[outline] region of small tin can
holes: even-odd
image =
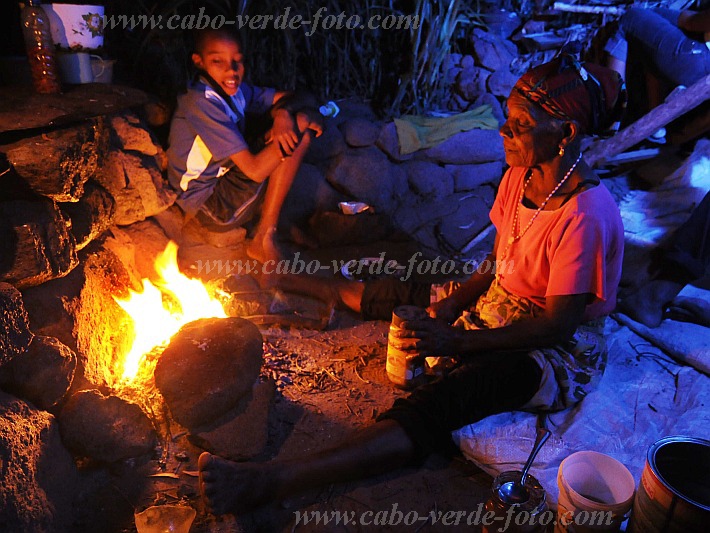
[[[388,343],[386,365],[387,376],[393,384],[402,389],[410,389],[426,382],[425,365],[425,359],[408,345],[407,339],[401,339],[396,335],[402,330],[401,324],[408,320],[429,318],[428,313],[423,308],[406,305],[394,309],[388,337]]]

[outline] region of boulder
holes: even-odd
[[[115,202],[107,190],[92,180],[88,180],[85,186],[84,194],[78,202],[59,204],[62,211],[66,213],[71,222],[70,231],[76,242],[76,249],[80,250],[105,231],[112,223],[115,210]]]
[[[317,213],[309,220],[310,232],[322,247],[329,247],[370,243],[391,238],[393,230],[390,218],[386,215],[369,210],[356,215],[346,215],[340,212],[326,211]]]
[[[209,428],[189,436],[190,441],[202,448],[210,452],[231,460],[242,461],[251,459],[264,451],[268,437],[268,417],[275,391],[275,383],[271,381],[255,383],[250,393],[244,396],[237,407],[218,420],[213,428]]]
[[[33,335],[29,327],[29,318],[24,306],[21,293],[16,288],[9,284],[0,282],[0,368],[27,349],[32,341]]]
[[[118,147],[125,151],[135,151],[150,156],[156,156],[162,149],[157,142],[152,137],[148,130],[142,127],[140,119],[132,113],[128,113],[123,115],[113,116],[109,122],[113,131],[115,141]]]
[[[104,165],[96,174],[95,178],[101,185],[107,189],[116,202],[116,210],[113,223],[120,225],[128,225],[159,213],[173,204],[176,194],[169,185],[162,172],[158,160],[154,157],[118,151],[113,151],[108,154]]]
[[[502,177],[503,171],[503,161],[495,161],[493,162],[470,165],[445,165],[446,170],[450,172],[453,177],[454,183],[454,190],[457,192],[469,191],[477,188],[484,184],[491,183],[498,183]]]
[[[0,379],[0,385],[6,390],[32,403],[41,409],[48,410],[55,406],[60,402],[71,386],[77,362],[74,352],[54,337],[35,336],[28,349],[2,368]]]
[[[418,159],[426,158],[444,164],[473,164],[503,160],[504,156],[503,143],[498,130],[474,129],[456,134],[438,145],[416,154]]]
[[[437,201],[444,197],[451,195],[454,191],[454,181],[449,171],[437,164],[427,161],[413,161],[403,163],[402,167],[407,174],[409,186],[415,193],[422,197]]]
[[[39,194],[61,202],[77,202],[83,194],[86,181],[96,173],[108,145],[104,119],[94,118],[74,127],[52,131],[37,136],[25,138],[18,142],[3,148],[4,153],[16,172],[29,186],[32,190]]]
[[[510,94],[513,87],[519,78],[519,76],[513,73],[507,68],[501,68],[501,69],[493,73],[488,79],[487,85],[489,90],[493,95],[507,98]]]
[[[0,486],[0,522],[3,532],[43,532],[70,531],[72,527],[72,497],[76,494],[77,474],[72,458],[62,444],[55,418],[47,412],[41,411],[21,400],[0,391],[0,471],[3,477]]]
[[[160,357],[155,369],[155,382],[176,421],[191,430],[209,424],[235,407],[244,396],[250,392],[259,373],[263,360],[263,339],[257,327],[249,321],[238,318],[210,319],[198,320],[185,325],[173,338]]]
[[[339,202],[349,200],[348,196],[339,192],[327,181],[324,173],[318,167],[304,162],[300,167],[294,182],[286,198],[282,212],[281,219],[291,224],[304,225],[313,214],[320,211],[327,211],[336,209]]]
[[[451,197],[458,207],[451,215],[441,220],[438,229],[438,234],[440,245],[443,249],[442,251],[447,252],[451,255],[456,255],[483,229],[490,223],[489,212],[493,202],[494,193],[492,188],[484,186],[470,193],[459,193]]]
[[[313,139],[308,151],[304,157],[304,161],[309,163],[316,164],[319,162],[325,161],[337,156],[347,149],[347,145],[341,131],[335,124],[330,121],[326,121],[325,127],[322,135]]]
[[[401,154],[397,131],[394,122],[389,122],[382,127],[379,137],[375,145],[382,150],[389,158],[396,162],[400,162],[409,160],[413,158],[414,154]]]
[[[347,120],[339,125],[344,137],[346,143],[352,147],[365,147],[373,145],[377,141],[380,132],[381,126],[369,120],[358,118],[353,118]]]
[[[471,40],[477,64],[484,67],[489,70],[495,72],[502,69],[508,70],[512,61],[518,56],[516,46],[508,40],[503,38],[498,35],[476,28],[471,36]]]
[[[471,108],[475,108],[484,105],[488,105],[491,107],[493,115],[498,121],[499,126],[502,126],[506,119],[500,101],[494,96],[487,92],[478,97],[471,105]]]
[[[3,268],[0,272],[0,281],[8,281],[20,289],[40,284],[48,280],[64,276],[78,264],[75,239],[69,231],[70,222],[61,212],[53,201],[46,198],[40,198],[33,200],[13,200],[0,202],[0,241],[15,243],[9,247],[10,254],[2,259]]]
[[[470,67],[462,70],[457,76],[455,84],[455,91],[467,101],[472,102],[481,95],[486,93],[487,81],[491,74],[489,70],[471,65]]]
[[[400,196],[408,190],[405,173],[400,167],[389,162],[384,154],[375,147],[349,150],[337,158],[327,175],[328,181],[337,189],[344,192],[353,198],[373,206],[376,210],[388,213],[393,211]]]
[[[137,404],[115,396],[105,396],[97,390],[84,390],[72,395],[62,409],[59,417],[61,436],[65,445],[77,455],[108,463],[139,456],[151,453],[157,441],[153,425]]]

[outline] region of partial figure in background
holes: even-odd
[[[669,90],[663,88],[663,82],[672,89],[678,86],[689,86],[710,73],[710,8],[699,12],[687,10],[681,11],[661,8],[647,9],[632,7],[620,18],[618,32],[606,43],[605,50],[609,55],[608,66],[619,73],[627,82],[632,111],[642,115],[661,104]],[[641,70],[632,75],[630,67],[637,67]],[[641,95],[647,94],[646,103]]]
[[[654,262],[651,281],[620,301],[619,309],[638,322],[652,328],[659,327],[664,317],[693,322],[710,327],[710,303],[696,298],[676,297],[685,285],[697,280],[710,277],[710,192],[708,192],[700,204],[696,207],[687,221],[677,229],[666,246],[658,250],[659,255]]]

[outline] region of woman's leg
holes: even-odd
[[[534,395],[539,386],[541,371],[537,364],[523,352],[481,358],[456,370],[446,377],[415,390],[409,398],[400,400],[373,425],[359,430],[334,447],[292,460],[261,463],[234,463],[203,452],[199,460],[200,490],[210,510],[216,514],[248,511],[262,504],[300,491],[333,483],[366,478],[409,465],[433,451],[453,446],[450,435],[452,430],[489,415],[521,407]]]

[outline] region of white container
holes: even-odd
[[[65,50],[71,49],[78,51],[86,49],[90,50],[102,47],[104,42],[103,27],[104,6],[94,5],[62,4],[42,4],[50,20],[51,33],[54,44]]]
[[[607,455],[592,451],[583,451],[572,454],[563,460],[558,471],[558,484],[559,488],[557,533],[573,533],[609,531],[619,531],[621,524],[630,510],[633,502],[635,487],[635,480],[627,468],[619,461]]]

